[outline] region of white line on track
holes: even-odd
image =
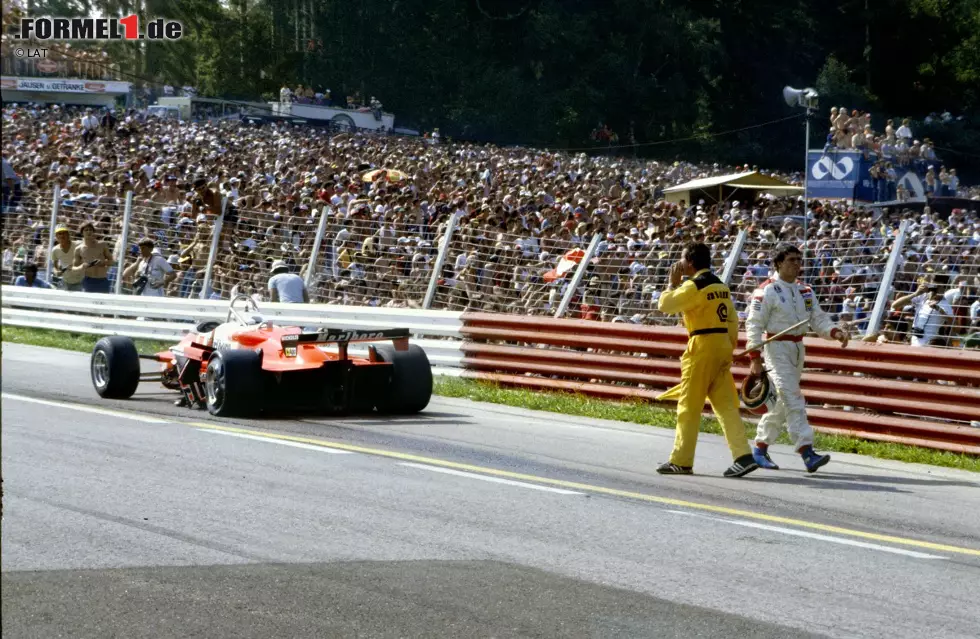
[[[85,412],[105,415],[117,418],[154,424],[162,424],[171,423],[167,420],[143,415],[135,413],[118,411],[75,403],[70,403],[39,399],[10,393],[2,393],[2,398],[6,400],[13,400],[49,406],[69,409],[76,412]]]
[[[876,544],[847,539],[770,525],[747,521],[743,521],[717,517],[684,511],[667,509],[671,513],[713,520],[730,524],[818,540],[875,550],[923,559],[947,559],[946,557],[934,555]]]
[[[297,448],[325,453],[336,454],[355,454],[351,451],[340,450],[324,446],[307,444],[299,442],[294,442],[275,439],[259,436],[215,430],[203,428],[198,428],[198,431],[233,437],[252,440],[272,444]]]
[[[495,483],[497,483],[565,495],[584,495],[585,493],[569,490],[556,488],[500,478],[450,469],[427,465],[408,462],[402,462],[398,465],[440,473],[453,475]]]

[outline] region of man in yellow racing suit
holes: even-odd
[[[707,397],[722,426],[734,463],[723,474],[727,477],[741,477],[759,468],[751,453],[739,409],[739,398],[731,371],[733,353],[738,337],[738,321],[728,287],[710,271],[711,253],[707,245],[698,242],[685,248],[681,261],[673,265],[670,272],[670,285],[658,300],[659,311],[669,314],[682,313],[689,336],[687,347],[681,359],[682,365],[681,383],[663,394],[657,399],[676,399],[678,403],[675,442],[669,461],[656,468],[659,474],[692,474],[694,457],[702,410]],[[681,279],[685,274],[689,278],[681,285]]]

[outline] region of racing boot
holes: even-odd
[[[808,472],[813,474],[816,470],[830,461],[830,455],[827,454],[821,455],[814,451],[812,445],[808,445],[797,451],[800,453]]]
[[[779,468],[777,464],[775,464],[769,455],[768,450],[768,444],[760,442],[753,448],[752,455],[754,460],[760,468],[774,470],[778,470]]]
[[[750,473],[759,468],[759,466],[754,459],[752,454],[748,454],[737,458],[729,468],[724,471],[723,475],[726,477],[741,477]]]

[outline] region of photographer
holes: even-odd
[[[62,288],[68,291],[82,291],[83,274],[72,268],[77,247],[72,241],[69,229],[64,226],[57,226],[55,235],[58,244],[51,250],[52,264],[52,269],[56,277],[61,279]],[[53,277],[53,283],[58,284]]]
[[[914,319],[911,330],[911,345],[915,347],[929,346],[938,336],[944,324],[952,318],[953,311],[949,303],[944,297],[940,286],[934,282],[922,281],[913,293],[898,298],[891,305],[891,310],[901,310],[906,304],[911,302],[915,309]]]
[[[123,281],[129,281],[138,273],[139,275],[133,285],[134,295],[155,296],[161,297],[165,295],[165,287],[177,277],[172,265],[163,256],[153,252],[154,246],[153,240],[144,238],[139,241],[140,259],[123,271]]]
[[[80,229],[83,239],[82,244],[76,247],[73,263],[73,272],[82,274],[82,288],[83,292],[104,293],[110,293],[110,285],[108,277],[108,270],[112,263],[112,253],[106,244],[99,239],[94,225],[91,221],[83,223]]]

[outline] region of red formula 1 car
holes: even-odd
[[[410,345],[408,329],[394,329],[366,331],[325,328],[307,332],[296,326],[280,326],[263,319],[255,302],[247,296],[239,296],[231,302],[226,322],[204,321],[169,350],[152,355],[139,355],[132,339],[118,336],[100,338],[91,355],[91,377],[97,393],[104,398],[126,399],[132,397],[141,381],[159,381],[167,388],[181,392],[177,405],[208,409],[215,416],[250,416],[262,410],[310,409],[328,413],[357,413],[374,411],[395,414],[414,414],[424,409],[431,399],[433,380],[427,354],[417,345]],[[394,345],[369,344],[367,357],[351,357],[347,350],[351,342],[371,342],[392,340]],[[141,373],[140,359],[149,359],[162,363],[158,373]],[[235,307],[238,301],[245,301],[241,310]]]

